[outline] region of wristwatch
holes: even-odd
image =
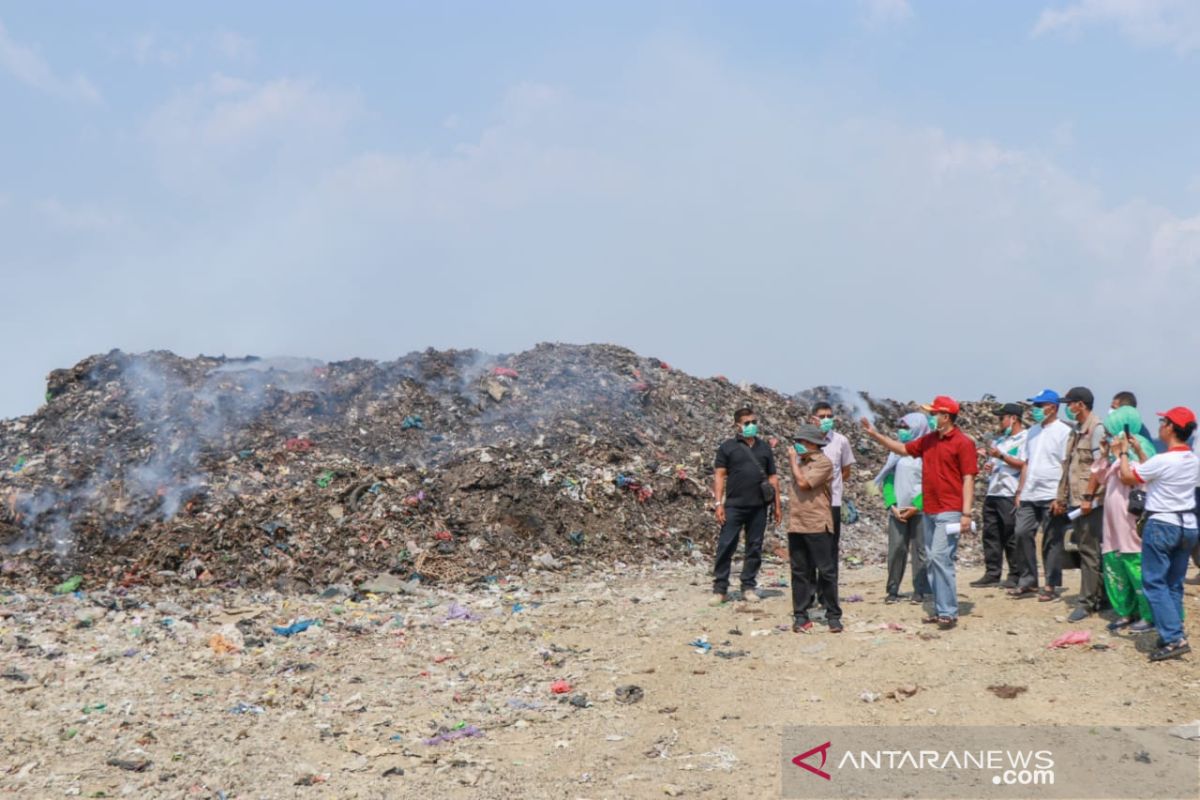
[[[1089,501],[1093,499],[1094,499],[1094,494],[1090,493],[1086,493],[1082,495],[1082,499],[1085,500]]]

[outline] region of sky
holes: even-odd
[[[1200,4],[1190,0],[846,0],[842,2],[365,2],[336,8],[318,2],[38,4],[0,0],[0,261],[7,342],[0,351],[0,417],[31,413],[42,400],[47,372],[112,348],[210,354],[388,359],[426,347],[515,352],[544,341],[616,343],[702,376],[720,374],[789,391],[832,383],[903,400],[933,396],[1025,398],[1046,387],[1090,386],[1103,406],[1115,390],[1134,389],[1148,412],[1175,404],[1200,405],[1200,372]]]

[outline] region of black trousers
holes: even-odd
[[[741,577],[741,587],[743,591],[756,588],[756,582],[762,559],[762,551],[767,521],[767,505],[749,508],[725,506],[726,520],[720,531],[715,557],[713,591],[722,595],[728,591],[732,560],[738,544],[739,535],[745,530],[745,549]]]
[[[1043,527],[1043,540],[1042,555],[1045,571],[1046,587],[1062,587],[1063,539],[1067,521],[1066,515],[1054,516],[1049,513],[1050,501],[1022,501],[1016,513],[1016,536],[1020,574],[1018,585],[1022,588],[1037,588],[1039,581],[1036,536],[1039,527]]]
[[[985,579],[1003,580],[1004,574],[1004,562],[1008,561],[1008,579],[1015,582],[1019,579],[1017,540],[1015,536],[1016,510],[1012,497],[996,496],[988,495],[985,500],[983,511],[982,547],[985,565]]]
[[[841,520],[841,506],[832,506],[831,510],[833,533],[832,531],[833,551],[833,557],[835,565],[840,563],[840,542]],[[806,611],[811,608],[820,598],[815,592],[810,599]],[[814,574],[809,576],[811,582],[816,582],[816,575]],[[825,603],[821,600],[822,608]]]
[[[798,622],[808,622],[808,608],[812,605],[814,597],[819,596],[826,610],[826,621],[840,620],[842,613],[838,600],[838,565],[835,555],[835,533],[799,533],[789,532],[788,537],[793,613]]]

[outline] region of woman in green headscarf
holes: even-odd
[[[1129,460],[1141,462],[1156,454],[1154,445],[1137,431],[1143,430],[1143,423],[1135,407],[1126,406],[1112,410],[1104,422],[1106,436],[1102,446],[1103,457],[1095,461],[1092,468],[1094,486],[1105,486],[1104,519],[1102,542],[1102,563],[1105,588],[1117,618],[1107,626],[1112,632],[1126,627],[1138,632],[1152,629],[1152,615],[1142,587],[1141,539],[1137,518],[1128,512],[1129,486],[1122,483],[1116,459],[1109,451],[1108,443],[1114,438],[1124,436],[1128,431],[1132,444]]]

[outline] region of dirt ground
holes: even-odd
[[[1109,636],[1098,617],[1067,625],[1068,604],[1009,599],[999,590],[966,587],[980,569],[960,564],[961,623],[954,631],[928,630],[915,604],[885,605],[881,569],[842,570],[846,633],[793,634],[781,564],[768,557],[761,584],[773,592],[763,603],[710,608],[706,561],[582,574],[541,572],[499,581],[471,592],[432,591],[370,596],[358,604],[343,596],[301,598],[209,591],[162,593],[0,594],[0,793],[15,797],[392,798],[606,798],[779,796],[781,731],[796,724],[1180,724],[1200,717],[1200,657],[1149,665],[1144,654],[1154,637]],[[1096,644],[1051,651],[1046,644],[1068,629],[1088,630]],[[1193,639],[1200,608],[1196,583],[1188,581],[1186,602]],[[304,618],[321,622],[288,638],[271,629]],[[1005,700],[986,688],[999,683],[1028,688]],[[1068,599],[1075,593],[1079,572],[1067,572]],[[551,693],[555,681],[568,682],[569,694]],[[427,744],[440,730],[457,740]],[[688,644],[704,636],[710,651]]]

